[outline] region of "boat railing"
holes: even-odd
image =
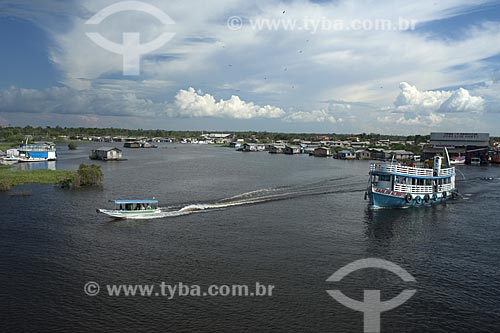
[[[51,151],[55,151],[55,146],[47,145],[22,145],[16,149],[23,151],[32,151],[36,152],[36,151],[40,152]]]
[[[439,172],[439,176],[450,176],[455,174],[455,167],[450,167],[452,168],[441,169]]]
[[[395,184],[394,187],[394,191],[399,192],[407,193],[422,194],[428,194],[433,192],[433,186],[413,185],[399,184]]]
[[[371,171],[378,171],[391,173],[404,174],[415,176],[430,177],[434,176],[434,169],[412,167],[395,164],[387,164],[373,163],[369,166]],[[438,176],[451,176],[455,174],[455,167],[441,169]]]
[[[419,168],[394,164],[386,164],[372,163],[370,167],[370,171],[379,171],[392,173],[405,174],[417,176],[432,177],[433,175],[433,170],[431,169]]]
[[[444,184],[442,185],[438,185],[438,192],[450,191],[454,190],[454,188],[453,184]]]

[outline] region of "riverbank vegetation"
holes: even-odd
[[[33,183],[44,184],[53,184],[68,188],[77,188],[85,186],[100,186],[103,182],[104,176],[100,166],[94,165],[89,165],[81,164],[77,171],[49,170],[14,170],[7,166],[0,166],[0,191],[8,191],[14,186]]]
[[[129,129],[107,128],[70,128],[57,126],[55,127],[37,127],[28,126],[24,127],[8,127],[0,128],[0,141],[20,142],[23,141],[26,135],[32,135],[34,141],[73,141],[79,136],[108,136],[133,137],[137,138],[146,137],[178,138],[199,137],[208,131],[188,131],[152,130],[139,129],[133,130]],[[272,140],[286,140],[290,141],[295,139],[310,140],[316,139],[320,137],[328,137],[332,140],[344,140],[354,136],[359,138],[363,141],[376,141],[382,139],[390,139],[394,141],[409,140],[414,140],[417,144],[429,139],[429,135],[423,136],[418,135],[414,136],[385,135],[373,133],[355,133],[349,134],[327,133],[291,133],[265,132],[247,131],[249,132],[221,131],[230,134],[236,137],[243,139]]]
[[[81,164],[77,172],[78,182],[78,186],[98,186],[102,185],[104,179],[104,175],[102,171],[100,166],[93,164],[89,165]]]
[[[0,150],[6,150],[16,146],[17,144],[13,142],[0,142]]]
[[[7,191],[14,186],[32,183],[47,184],[57,184],[65,179],[72,176],[74,173],[74,171],[68,171],[40,170],[13,170],[6,166],[2,166],[0,169],[0,191]]]

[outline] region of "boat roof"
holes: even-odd
[[[95,150],[98,151],[108,151],[115,150],[122,151],[121,149],[114,147],[101,147]]]
[[[154,203],[158,203],[158,200],[154,200],[155,199],[151,200],[111,200],[111,202],[113,202],[117,204],[131,204],[136,203],[145,204]]]

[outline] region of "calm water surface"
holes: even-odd
[[[405,289],[417,289],[415,296],[402,306],[382,315],[382,332],[498,332],[500,328],[500,220],[498,216],[500,168],[461,167],[458,185],[463,199],[432,207],[424,208],[369,211],[363,196],[367,181],[368,162],[238,152],[221,147],[168,144],[151,150],[123,150],[128,161],[101,163],[105,176],[103,189],[63,190],[52,186],[28,185],[0,195],[0,277],[2,301],[0,307],[2,332],[159,332],[168,331],[231,332],[290,331],[309,332],[363,332],[362,313],[345,308],[330,297],[325,290],[339,289],[352,298],[363,300],[363,289],[381,289],[383,301],[390,299]],[[273,297],[177,297],[170,300],[164,297],[109,297],[103,293],[95,297],[86,296],[82,288],[90,280],[102,284],[151,284],[180,282],[208,287],[213,284],[275,284]],[[147,221],[114,221],[95,213],[95,209],[108,207],[108,200],[120,198],[150,198],[155,196],[172,217]],[[354,272],[336,284],[325,280],[341,267],[355,260],[370,257],[382,258],[400,265],[415,277],[416,283],[404,283],[391,273],[372,269]],[[94,144],[81,144],[78,151],[67,151],[64,145],[59,148],[60,158],[52,168],[74,170],[81,163],[88,162],[87,155]],[[189,214],[175,214],[186,207],[201,209]],[[32,196],[23,197],[12,195],[17,191],[32,191]]]

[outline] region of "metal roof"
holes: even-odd
[[[432,132],[430,138],[430,144],[434,145],[438,145],[463,146],[489,146],[489,142],[490,138],[489,133],[452,133],[436,132]]]
[[[109,200],[117,204],[132,204],[136,203],[143,204],[149,204],[158,203],[158,200]]]
[[[98,151],[107,151],[116,150],[121,151],[121,149],[114,147],[101,147],[95,150]]]

